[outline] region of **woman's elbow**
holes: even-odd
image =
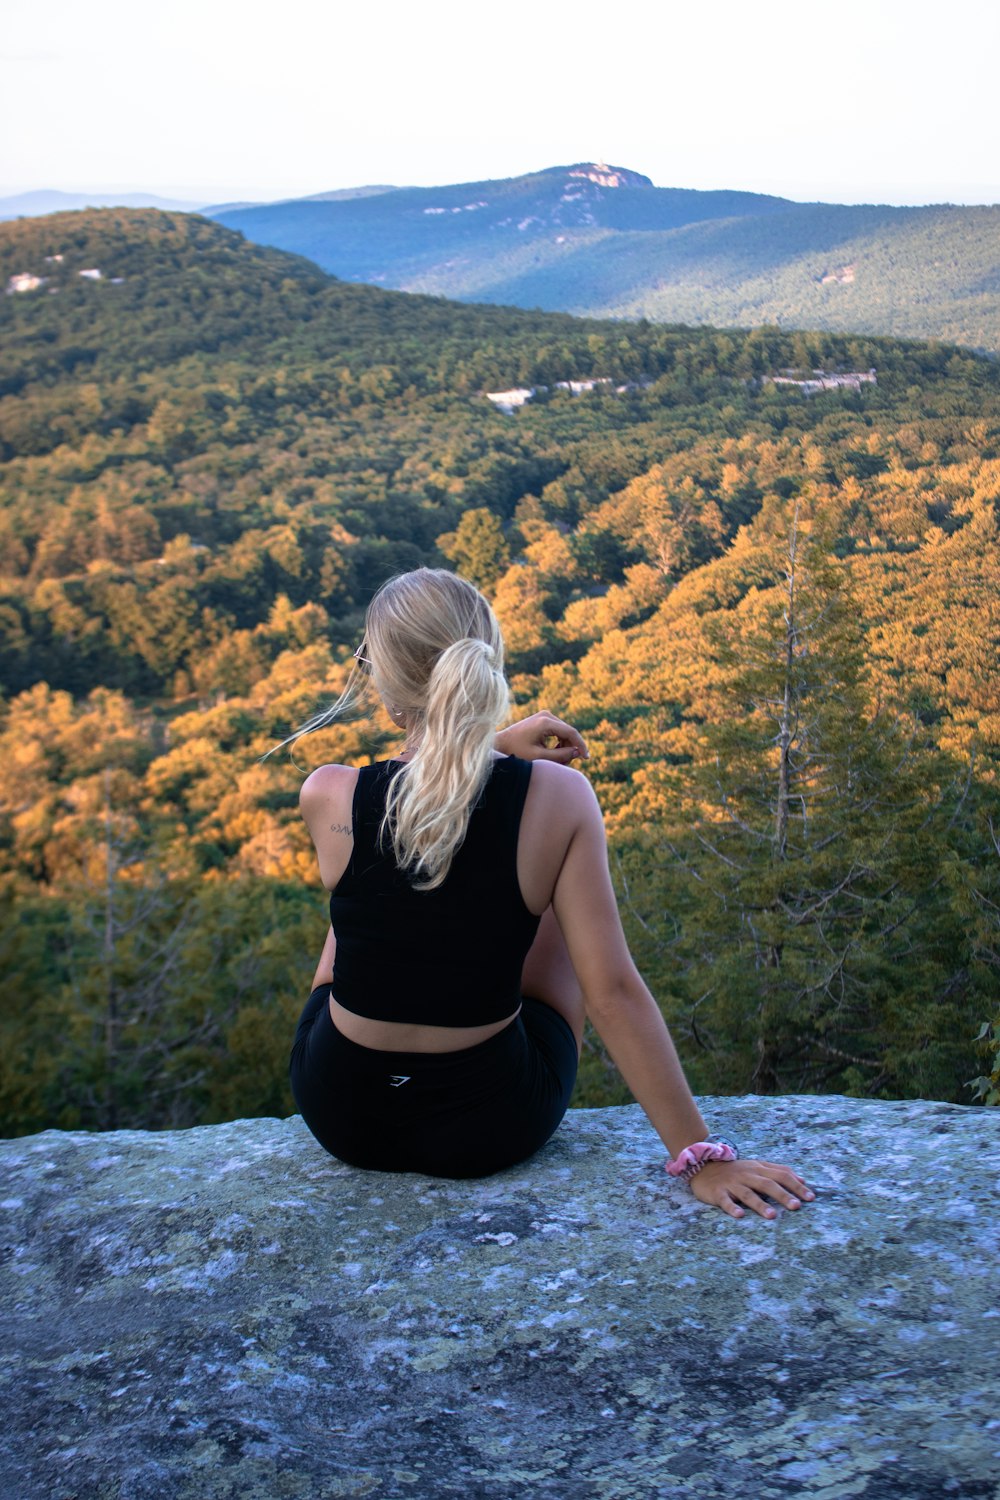
[[[587,1016],[599,1031],[602,1025],[633,1013],[637,1007],[641,1008],[648,1004],[649,992],[635,969],[630,972],[621,972],[603,976],[584,986],[584,992]]]

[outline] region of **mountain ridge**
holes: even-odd
[[[351,198],[322,196],[208,214],[254,241],[301,254],[340,278],[469,302],[491,302],[581,315],[729,326],[781,325],[954,341],[988,352],[1000,352],[1000,206],[808,204],[764,194],[655,187],[643,174],[601,163],[577,163],[511,178],[420,188],[398,188]]]
[[[0,196],[0,221],[26,217],[38,217],[60,212],[69,212],[101,207],[154,208],[164,211],[192,212],[201,210],[202,205],[194,200],[169,198],[150,192],[137,191],[117,194],[113,193],[41,189]]]
[[[351,196],[318,195],[235,210],[208,211],[206,215],[259,241],[292,250],[277,237],[294,237],[323,268],[348,279],[384,280],[383,273],[371,270],[373,252],[406,262],[415,259],[421,263],[452,248],[466,246],[485,228],[535,241],[553,226],[562,230],[675,228],[690,222],[784,210],[791,201],[773,196],[735,191],[658,188],[644,174],[606,164],[580,162],[506,179],[489,179],[432,187],[397,188]],[[336,254],[325,249],[325,236],[335,227],[339,242]]]

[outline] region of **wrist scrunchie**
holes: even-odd
[[[689,1145],[665,1165],[665,1169],[670,1176],[681,1178],[686,1184],[710,1161],[731,1161],[739,1159],[739,1150],[732,1142],[718,1138],[712,1138]]]

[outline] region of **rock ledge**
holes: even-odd
[[[809,1098],[703,1100],[706,1117],[751,1153],[796,1164],[820,1194],[815,1204],[771,1221],[732,1221],[701,1206],[662,1173],[663,1154],[638,1108],[572,1112],[552,1143],[530,1163],[493,1179],[461,1183],[357,1172],[327,1158],[298,1120],[252,1120],[182,1132],[56,1133],[2,1143],[4,1428],[0,1494],[21,1500],[320,1500],[330,1497],[632,1500],[858,1496],[870,1500],[988,1500],[1000,1478],[1000,1416],[996,1404],[1000,1318],[996,1290],[1000,1113],[948,1105]]]

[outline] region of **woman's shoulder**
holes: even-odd
[[[342,783],[347,780],[356,778],[359,768],[340,764],[330,763],[315,768],[306,778],[302,786],[303,792],[321,789]]]
[[[546,806],[580,816],[584,815],[597,805],[595,793],[587,777],[578,769],[549,760],[540,758],[531,761],[531,777],[529,791],[534,800],[542,801]]]
[[[352,794],[359,774],[358,768],[337,764],[327,764],[316,768],[307,776],[300,789],[299,806],[305,816],[311,809],[323,806],[332,799],[339,800],[348,792]]]

